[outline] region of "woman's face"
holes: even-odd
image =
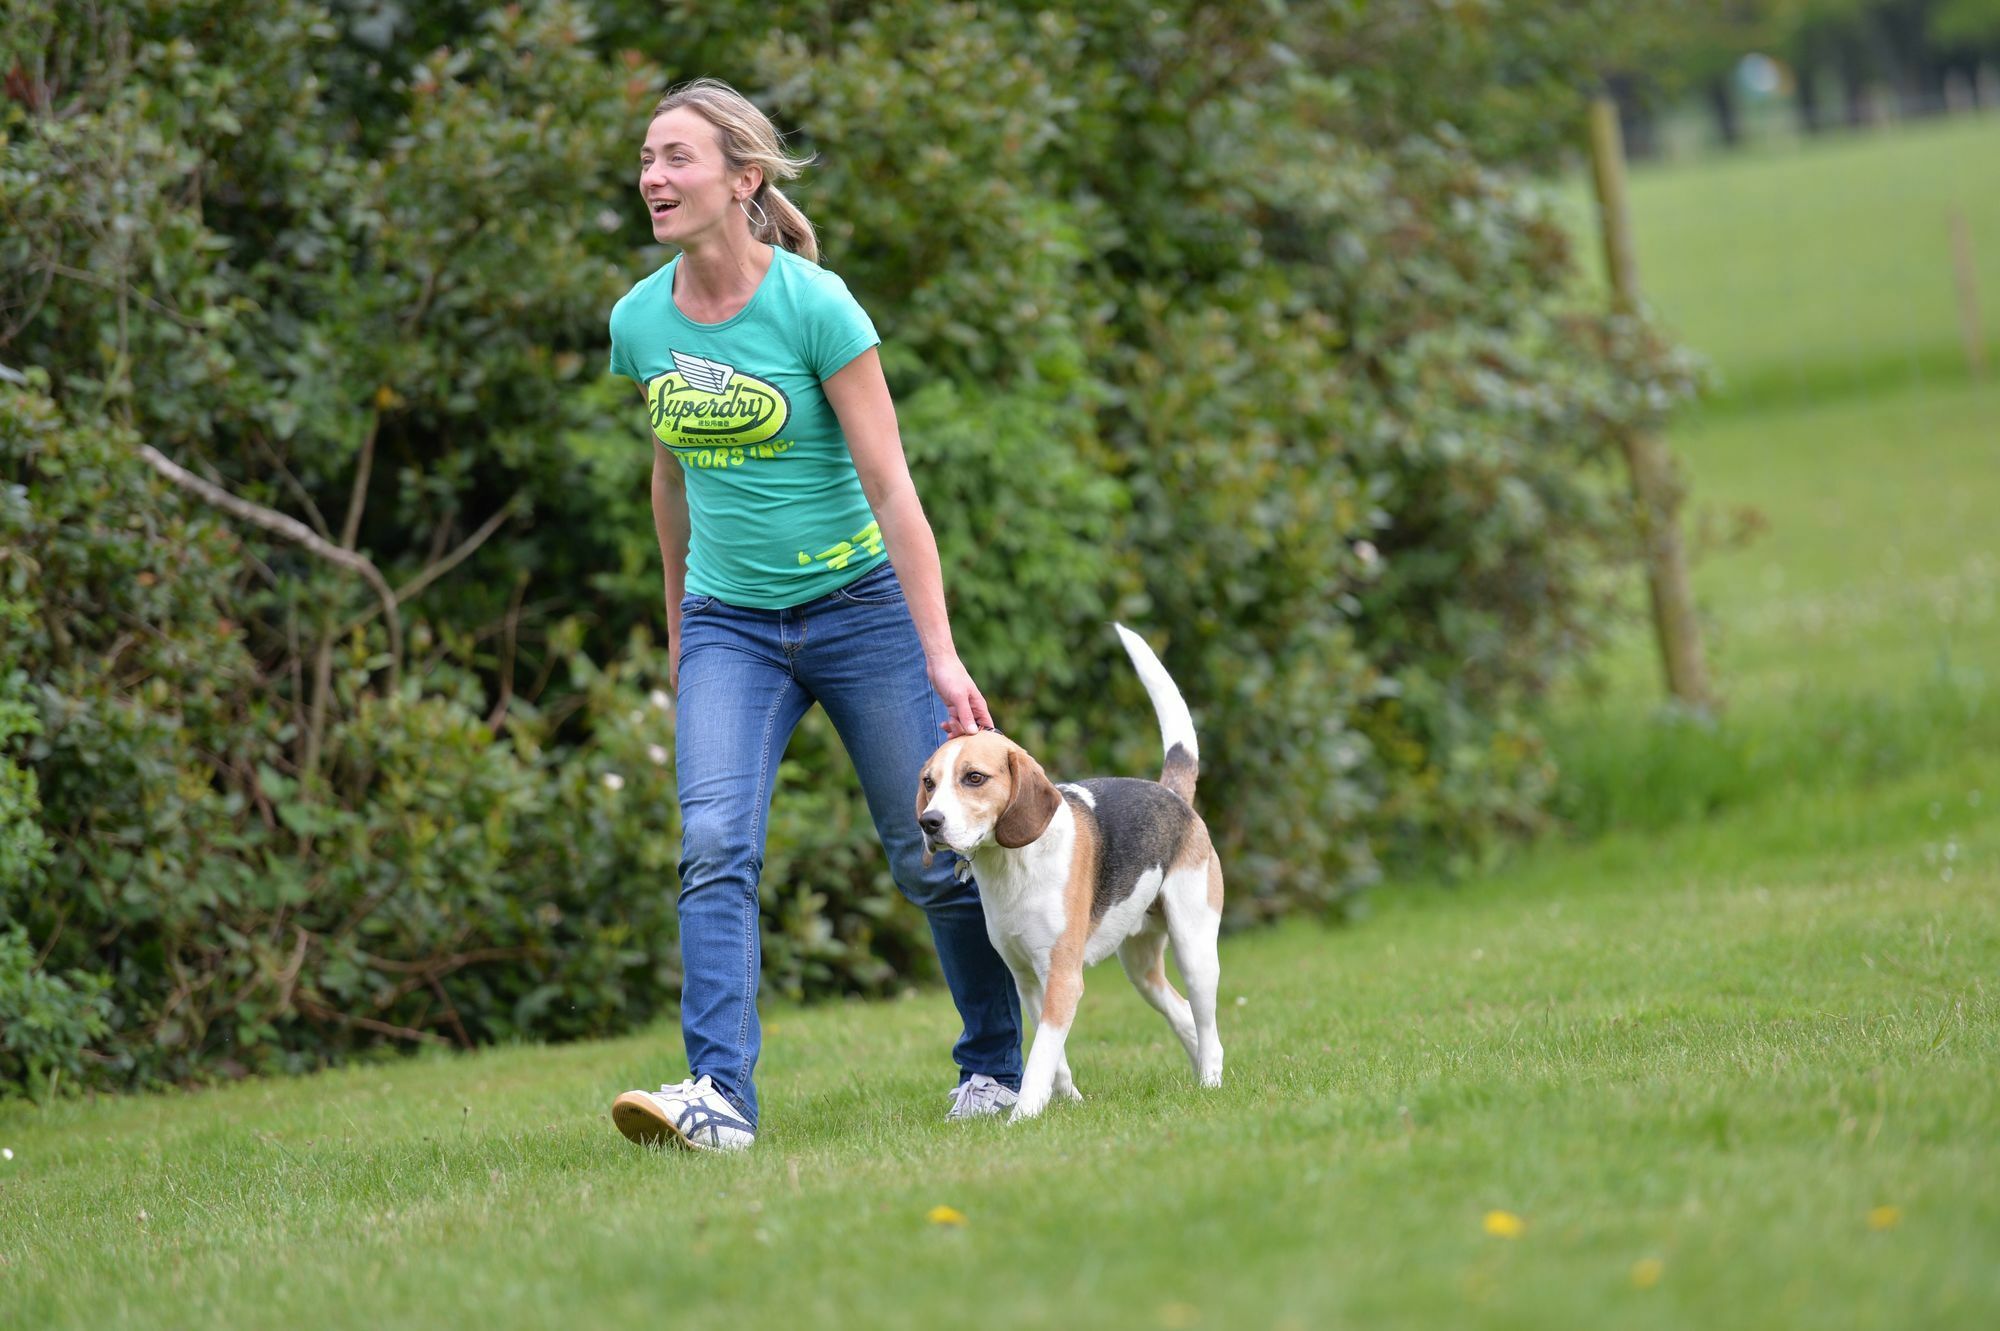
[[[656,240],[686,248],[690,240],[741,217],[737,198],[752,191],[757,177],[754,167],[741,172],[729,172],[719,141],[719,131],[711,122],[689,107],[676,107],[656,117],[650,124],[641,153],[640,190],[650,216]]]

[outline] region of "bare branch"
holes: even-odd
[[[356,543],[359,525],[365,504],[368,483],[372,470],[373,453],[380,422],[380,412],[372,410],[360,449],[347,512],[342,531],[340,543],[343,548],[353,549]]]
[[[445,1047],[451,1047],[451,1041],[434,1033],[417,1030],[366,1017],[341,1012],[303,995],[295,995],[294,1002],[296,1007],[310,1017],[321,1020],[329,1020],[379,1033],[416,1041],[432,1043]]]
[[[204,331],[204,326],[198,321],[190,318],[179,311],[131,288],[129,283],[52,261],[43,261],[41,267],[51,274],[86,283],[123,296],[129,294],[137,297],[140,302],[188,330],[198,332]]]
[[[139,448],[140,457],[171,482],[231,514],[300,545],[318,557],[363,577],[376,593],[386,615],[391,654],[390,679],[392,692],[398,681],[402,657],[402,637],[396,597],[375,565],[362,554],[336,547],[293,518],[244,499],[180,467],[148,444]]]
[[[474,1048],[474,1043],[467,1030],[455,1005],[450,999],[439,979],[434,976],[429,979],[430,987],[444,1007],[446,1016],[457,1033],[460,1046],[468,1050]]]
[[[307,512],[316,531],[323,536],[330,535],[330,529],[308,490],[289,469],[260,429],[250,433],[256,445]],[[347,548],[353,548],[350,541]]]
[[[527,946],[482,947],[460,953],[414,961],[382,957],[357,950],[356,954],[366,961],[371,968],[387,972],[418,976],[423,980],[447,975],[466,966],[494,960],[514,960],[531,955],[535,949]]]
[[[482,526],[446,556],[430,565],[394,593],[394,602],[399,605],[411,599],[462,562],[495,533],[516,510],[522,495],[518,493],[494,513]],[[383,607],[375,606],[359,614],[340,629],[343,636],[369,622]]]
[[[529,577],[524,569],[517,578],[516,585],[506,617],[502,656],[498,672],[499,684],[499,698],[487,720],[488,727],[498,735],[511,701],[519,619]]]
[[[308,781],[316,778],[319,773],[328,704],[331,695],[332,654],[335,637],[346,637],[345,630],[336,635],[326,631],[327,616],[321,616],[321,632],[314,649],[313,684],[305,741],[304,769]],[[379,408],[370,412],[360,449],[339,544],[342,549],[352,551],[356,546],[360,521],[365,506],[375,444],[381,418]]]

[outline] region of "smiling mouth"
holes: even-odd
[[[650,210],[653,217],[657,218],[665,215],[678,207],[678,201],[657,199],[650,202]]]

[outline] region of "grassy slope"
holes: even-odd
[[[1989,673],[2000,652],[1993,602],[2000,390],[1963,390],[1710,420],[1677,438],[1704,498],[1762,508],[1771,534],[1700,570],[1733,709],[1716,731],[1648,724],[1649,662],[1637,643],[1613,662],[1608,697],[1573,709],[1563,740],[1588,845],[1545,847],[1476,889],[1389,891],[1366,927],[1332,934],[1302,923],[1224,944],[1228,1085],[1198,1094],[1161,1026],[1111,970],[1095,972],[1071,1055],[1090,1102],[1021,1128],[938,1123],[951,1021],[942,997],[771,1014],[764,1140],[744,1159],[641,1154],[614,1135],[602,1109],[616,1090],[676,1074],[674,1032],[551,1050],[507,1050],[181,1096],[1,1109],[0,1325],[538,1325],[638,1320],[733,1326],[795,1321],[926,1328],[962,1321],[1121,1326],[1491,1325],[1986,1326],[1999,1321],[2000,1010],[2000,752]],[[1487,1236],[1480,1220],[1496,1208],[1526,1219],[1519,1239]],[[963,1229],[925,1221],[939,1202],[966,1213]]]
[[[1716,668],[1737,698],[1769,703],[1804,688],[1900,693],[1925,677],[1977,687],[2000,687],[2000,514],[2000,383],[1977,388],[1960,385],[1768,414],[1721,416],[1692,427],[1675,440],[1698,504],[1749,506],[1768,524],[1765,537],[1701,561],[1696,590],[1714,623]]]
[[[1666,826],[1753,799],[1775,784],[1816,792],[1922,771],[1972,751],[2000,754],[2000,508],[2000,384],[1907,392],[1786,411],[1726,413],[1683,431],[1674,441],[1703,505],[1752,507],[1768,527],[1745,546],[1703,558],[1694,573],[1713,667],[1728,709],[1713,729],[1660,724],[1652,713],[1659,669],[1649,638],[1637,632],[1606,660],[1603,693],[1565,705],[1553,729],[1564,770],[1563,810],[1581,830]]]
[[[1780,146],[1634,173],[1630,190],[1642,287],[1672,330],[1713,362],[1725,401],[1791,401],[1859,390],[1945,384],[1964,378],[1948,217],[1954,209],[1964,214],[1972,235],[1990,364],[2000,361],[2000,169],[2000,116],[1989,115],[1859,136],[1834,135],[1798,146]],[[1595,257],[1596,232],[1585,192],[1570,187],[1563,198]]]
[[[671,1034],[562,1049],[502,1051],[209,1093],[0,1113],[0,1136],[18,1152],[0,1192],[0,1323],[426,1325],[444,1317],[494,1327],[666,1316],[760,1326],[819,1307],[851,1325],[929,1327],[1002,1299],[1020,1324],[1261,1326],[1474,1319],[1489,1325],[1987,1325],[2000,1311],[1996,996],[2000,959],[2000,826],[1967,801],[1975,788],[2000,798],[2000,770],[1970,760],[1883,788],[1803,801],[1779,795],[1714,824],[1545,855],[1473,893],[1421,891],[1346,934],[1300,925],[1230,942],[1225,957],[1231,1078],[1221,1093],[1197,1094],[1159,1023],[1100,971],[1072,1055],[1090,1102],[1024,1128],[937,1122],[949,1010],[939,998],[777,1014],[766,1081],[770,1123],[756,1152],[734,1160],[640,1153],[614,1135],[601,1110],[610,1093],[668,1069]],[[1520,1240],[1487,1237],[1480,1218],[1498,1207],[1526,1218]],[[1630,1272],[1648,1257],[1664,1263],[1657,1288],[1635,1289]],[[925,1222],[939,1202],[970,1217],[962,1231]],[[1901,1208],[1895,1229],[1870,1230],[1876,1206]]]

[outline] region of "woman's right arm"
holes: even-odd
[[[654,520],[663,562],[670,665],[669,685],[677,690],[681,616],[680,607],[684,591],[690,525],[685,492],[679,463],[666,448],[655,442],[651,489]]]

